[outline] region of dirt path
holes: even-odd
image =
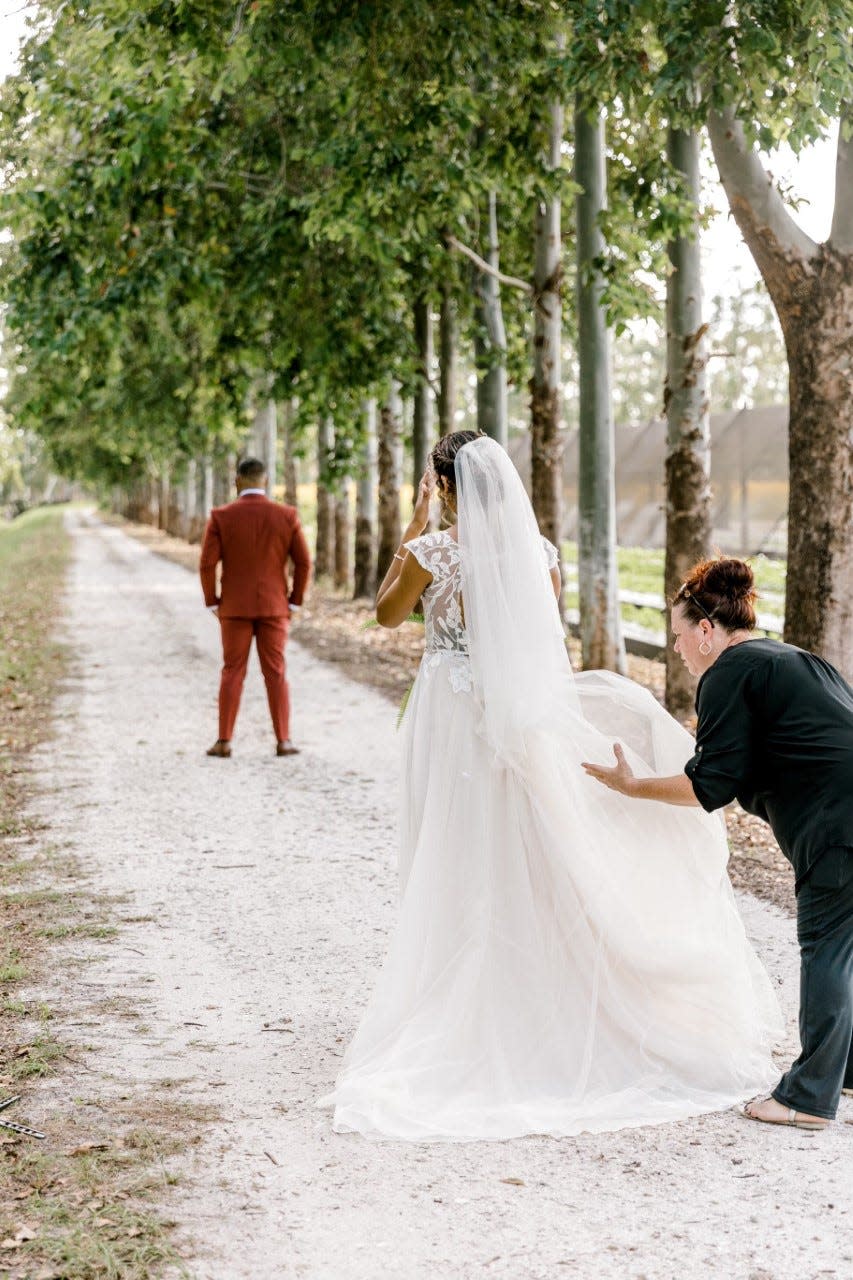
[[[95,1046],[87,1061],[101,1078],[105,1099],[139,1081],[153,1093],[219,1107],[221,1117],[175,1167],[182,1177],[166,1208],[178,1218],[195,1280],[263,1280],[294,1276],[322,1280],[431,1280],[478,1276],[653,1280],[796,1280],[853,1274],[853,1105],[846,1100],[839,1125],[820,1136],[751,1126],[730,1114],[664,1127],[570,1140],[417,1147],[336,1136],[313,1100],[327,1090],[370,987],[395,914],[394,823],[396,800],[394,713],[388,702],[291,643],[289,659],[300,758],[275,760],[259,673],[252,659],[232,761],[207,760],[203,750],[214,737],[219,636],[189,572],[154,555],[116,529],[78,515],[66,629],[79,666],[60,708],[59,740],[41,754],[47,839],[67,842],[91,873],[96,891],[125,895],[122,932],[96,962],[62,976],[63,1035]],[[797,971],[792,922],[771,907],[745,899],[748,926],[794,1014]],[[104,1008],[127,999],[144,1011],[141,1019],[101,1018],[76,1026],[97,993]]]

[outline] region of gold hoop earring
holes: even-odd
[[[702,656],[708,656],[712,651],[712,644],[706,640],[699,643],[698,650]]]

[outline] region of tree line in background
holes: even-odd
[[[7,361],[13,372],[6,410],[18,430],[38,433],[58,470],[121,490],[129,510],[180,508],[187,530],[229,492],[229,468],[250,433],[257,451],[269,456],[274,429],[284,439],[285,487],[293,497],[292,459],[311,442],[317,453],[317,569],[344,576],[350,544],[348,488],[357,484],[354,589],[369,595],[398,543],[404,455],[415,483],[435,436],[458,425],[461,378],[476,371],[475,424],[505,444],[512,405],[527,397],[533,503],[544,534],[560,542],[564,384],[576,385],[580,448],[579,595],[584,666],[622,667],[615,559],[612,342],[628,324],[659,315],[661,287],[666,293],[667,595],[709,545],[708,321],[702,307],[700,155],[707,137],[734,215],[762,275],[784,331],[790,390],[790,505],[786,638],[823,653],[853,675],[853,497],[851,361],[853,346],[853,0],[510,2],[407,0],[407,4],[95,0],[42,5],[18,74],[2,88],[3,213],[14,237],[2,248]],[[828,242],[816,245],[799,227],[757,154],[787,140],[796,150],[820,135],[840,118],[835,212]],[[667,670],[668,704],[683,712],[693,696],[679,662]]]

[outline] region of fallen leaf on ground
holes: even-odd
[[[8,1237],[0,1242],[0,1249],[7,1250],[13,1250],[18,1248],[22,1244],[28,1241],[35,1239],[37,1234],[35,1228],[28,1225],[21,1225],[16,1231],[14,1237]]]

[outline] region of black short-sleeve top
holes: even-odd
[[[799,883],[823,851],[834,845],[853,846],[853,690],[831,664],[815,655],[778,641],[757,638],[725,649],[698,682],[696,705],[698,717],[695,753],[685,767],[701,806],[711,812],[737,799],[745,810],[769,822],[782,851],[793,865]]]

